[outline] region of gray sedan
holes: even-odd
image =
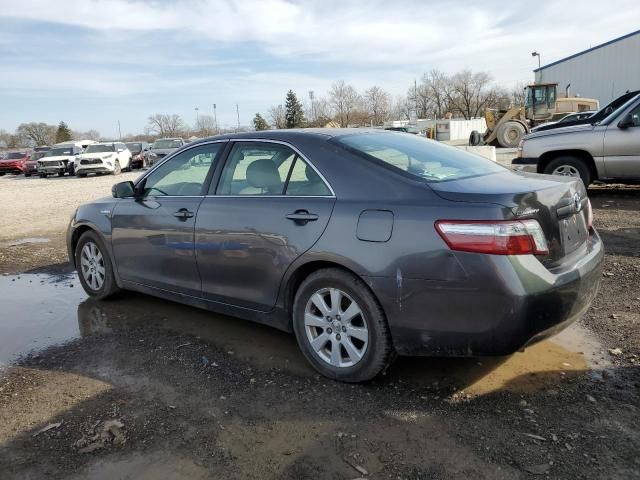
[[[371,130],[321,129],[257,132],[215,137],[189,144],[154,166],[136,181],[115,184],[112,197],[80,206],[68,229],[68,249],[85,291],[95,298],[106,298],[121,289],[135,290],[294,332],[304,356],[321,374],[351,383],[374,378],[397,355],[469,356],[510,354],[563,328],[587,311],[598,289],[603,258],[602,242],[592,225],[591,207],[580,179],[513,172],[490,161],[415,135]]]

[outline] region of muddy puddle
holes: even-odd
[[[267,327],[127,291],[108,301],[96,301],[87,297],[74,274],[61,276],[37,274],[24,274],[19,276],[0,276],[0,366],[9,364],[21,355],[76,338],[125,331],[141,326],[192,335],[260,368],[279,368],[301,376],[316,375],[302,357],[293,336]],[[401,381],[412,384],[441,386],[448,391],[461,391],[478,395],[498,390],[527,391],[550,388],[566,376],[586,373],[596,375],[610,364],[607,352],[585,328],[575,324],[557,336],[509,357],[463,359],[399,358],[387,374],[389,382]]]

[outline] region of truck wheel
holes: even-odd
[[[469,145],[471,146],[475,146],[480,145],[481,141],[481,136],[479,132],[475,130],[471,132],[469,139]]]
[[[565,176],[576,177],[580,177],[587,188],[591,182],[591,172],[585,161],[578,157],[566,156],[560,157],[553,160],[545,167],[544,172],[545,174]]]
[[[500,145],[506,148],[513,148],[517,147],[521,139],[526,133],[526,129],[521,123],[514,121],[507,121],[498,128],[497,134],[497,138]]]

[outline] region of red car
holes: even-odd
[[[23,173],[26,167],[26,163],[30,158],[30,153],[26,151],[19,152],[9,152],[4,159],[0,160],[0,176],[8,173],[11,174],[19,174]]]

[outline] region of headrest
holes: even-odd
[[[252,187],[265,189],[269,192],[272,192],[281,188],[282,182],[277,168],[274,162],[269,159],[260,159],[253,162],[247,167],[246,176],[248,182]]]

